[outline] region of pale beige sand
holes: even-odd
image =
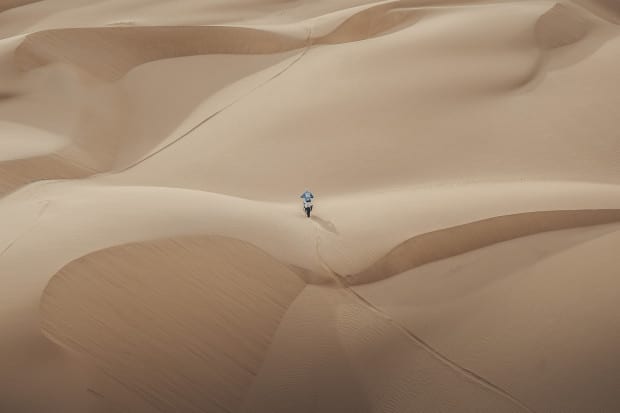
[[[0,6],[0,12],[1,12],[14,8],[32,3],[34,3],[41,0],[5,0]]]
[[[157,409],[167,411],[234,411],[256,375],[281,318],[304,284],[290,269],[252,246],[235,240],[212,238],[188,238],[117,247],[80,258],[64,268],[46,290],[41,304],[44,332],[73,349],[88,353],[103,370],[143,397]]]
[[[620,8],[614,0],[402,0],[378,2],[369,0],[190,0],[179,2],[156,0],[44,0],[33,2],[8,0],[0,6],[0,412],[256,412],[375,412],[616,412],[620,410],[618,248],[620,217],[620,78]],[[317,194],[315,216],[309,221],[301,213],[297,195],[307,186]]]
[[[426,233],[412,238],[400,244],[379,260],[359,273],[346,275],[346,280],[350,285],[369,283],[394,276],[422,265],[461,254],[494,244],[537,233],[556,230],[616,222],[620,222],[620,210],[573,210],[569,211],[542,211],[495,217],[458,226]]]
[[[620,241],[619,225],[608,225],[537,235],[495,245],[403,273],[390,279],[356,288],[358,292],[407,328],[413,329],[424,340],[452,358],[513,392],[537,411],[597,411],[612,412],[620,409],[620,401],[615,390],[618,386],[617,351],[620,341],[617,327],[620,319],[617,309],[619,295],[615,285],[618,275],[617,247]]]

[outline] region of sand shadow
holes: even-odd
[[[4,100],[14,98],[19,96],[19,94],[15,92],[7,91],[0,91],[0,100]]]
[[[620,222],[620,209],[585,210],[555,210],[520,213],[502,216],[498,216],[417,235],[401,243],[373,264],[359,273],[345,276],[349,285],[358,285],[379,281],[432,262],[459,255],[495,244],[545,232],[616,223]]]
[[[339,233],[336,227],[331,221],[327,221],[316,215],[314,215],[310,218],[319,225],[321,226],[321,228],[325,230],[334,234],[339,235]]]

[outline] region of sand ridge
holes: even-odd
[[[471,380],[477,384],[494,392],[510,401],[523,410],[531,413],[533,410],[509,392],[474,372],[460,365],[449,358],[430,345],[410,330],[399,323],[350,287],[350,277],[345,277],[334,272],[326,261],[322,257],[320,251],[320,236],[319,229],[317,226],[316,245],[316,252],[319,260],[327,272],[332,275],[342,289],[347,291],[358,300],[369,311],[376,315],[381,319],[394,326],[413,342],[442,363]],[[389,254],[384,260],[390,258]],[[402,273],[402,270],[397,273]]]
[[[617,335],[611,334],[593,357],[575,357],[577,347],[591,345],[617,323],[616,311],[607,311],[614,306],[615,292],[605,292],[605,286],[615,275],[615,270],[606,267],[613,255],[613,244],[618,236],[618,225],[604,225],[543,234],[517,239],[465,254],[454,260],[439,261],[378,283],[355,288],[359,293],[406,326],[415,327],[417,333],[460,363],[471,367],[495,383],[509,388],[536,410],[546,411],[543,394],[550,389],[581,388],[579,395],[568,394],[553,408],[559,411],[614,410],[619,401],[608,392],[615,384],[612,362]],[[499,363],[483,367],[480,361],[491,353]],[[594,258],[593,268],[587,269],[589,258]],[[514,365],[510,372],[503,371],[505,365]],[[463,338],[461,342],[452,341],[455,334]],[[598,376],[596,384],[589,384],[592,376]],[[416,285],[416,292],[411,294],[410,285]],[[527,384],[521,380],[524,376],[531,377]],[[577,370],[583,373],[576,375],[567,372]],[[488,269],[492,269],[493,277],[487,277]],[[523,353],[532,358],[524,362]],[[516,251],[514,245],[523,246]],[[595,297],[594,302],[584,304]]]
[[[277,25],[274,32],[241,27],[206,26],[202,27],[124,27],[69,29],[60,29],[30,34],[17,50],[15,58],[19,66],[26,68],[52,61],[74,62],[79,67],[84,64],[90,65],[90,72],[105,77],[118,76],[133,66],[150,60],[189,54],[220,52],[271,52],[299,47],[310,38],[306,29],[288,40],[286,34],[278,34]],[[344,11],[347,17],[327,34],[312,43],[324,42],[360,40],[400,23],[400,16],[394,21],[390,20],[390,13],[404,10],[402,16],[426,12],[427,3],[387,2],[374,6],[366,6]],[[556,5],[537,22],[536,31],[544,49],[550,44],[564,45],[575,40],[572,31],[564,34],[553,26],[557,20],[559,27],[564,27],[566,18],[586,22],[574,9]],[[109,52],[121,54],[116,57],[106,58],[102,64],[95,58],[85,56],[81,51],[80,42],[92,43],[103,41],[102,47]],[[79,133],[93,136],[89,140],[101,142],[120,132],[96,126]],[[223,109],[208,114],[176,137],[166,140],[169,144],[194,132]],[[110,155],[87,166],[94,170],[104,172],[110,169]],[[93,156],[100,157],[102,152],[111,152],[109,149],[81,144],[80,148]],[[210,41],[187,42],[194,31],[205,31]],[[519,80],[520,83],[536,78],[538,74],[535,67],[543,67],[535,60],[532,72],[524,75],[526,80]],[[120,123],[116,120],[103,119],[97,114],[93,122],[107,125]],[[84,158],[84,154],[76,154],[74,150],[68,149],[69,158]],[[219,41],[224,38],[229,39],[239,39],[239,43],[230,43]],[[158,42],[158,46],[141,47],[140,44]],[[37,46],[40,42],[43,55],[38,55]],[[442,6],[449,10],[452,3],[448,2]],[[348,37],[340,32],[353,34],[353,38]],[[120,67],[108,67],[119,62]],[[101,50],[100,46],[87,50]],[[272,43],[271,38],[281,39]],[[238,100],[233,100],[226,108]],[[249,35],[253,40],[248,42]],[[546,30],[551,34],[545,35]],[[386,23],[381,22],[386,18]]]
[[[7,11],[5,10],[9,10],[12,8],[18,7],[29,4],[34,3],[42,0],[6,0],[0,7],[0,12]]]
[[[422,234],[407,240],[396,247],[368,268],[358,273],[344,276],[347,284],[353,285],[372,282],[408,271],[422,265],[509,240],[543,232],[620,222],[620,210],[572,210],[570,211],[541,211],[494,217],[462,225]]]
[[[498,387],[492,382],[486,379],[468,368],[463,367],[432,347],[421,338],[416,335],[407,328],[401,325],[360,295],[354,290],[349,287],[350,282],[348,278],[343,277],[335,273],[329,266],[321,256],[321,248],[320,243],[323,227],[314,221],[314,225],[316,234],[315,245],[317,257],[326,272],[332,276],[340,287],[348,290],[356,299],[360,300],[363,306],[369,311],[379,317],[380,320],[394,326],[423,349],[439,360],[450,368],[460,372],[474,382],[497,393],[502,397],[506,397],[508,400],[526,411],[532,411],[524,403],[503,389]],[[616,211],[601,211],[598,213],[595,211],[559,211],[555,212],[547,212],[523,214],[523,216],[503,217],[496,219],[490,219],[487,223],[509,219],[517,222],[519,228],[529,228],[527,232],[511,235],[509,239],[518,236],[524,236],[541,231],[556,230],[560,229],[568,225],[590,225],[618,221],[618,216]],[[57,301],[56,307],[60,310],[49,310],[45,313],[52,319],[46,323],[49,323],[48,331],[49,335],[56,331],[55,337],[61,340],[64,335],[71,337],[75,337],[75,333],[71,334],[71,330],[76,327],[62,327],[64,321],[68,316],[68,314],[89,314],[93,311],[76,311],[69,303],[68,298],[51,298],[47,292],[43,300],[44,309],[48,307],[47,302],[54,299]],[[76,278],[77,274],[77,270],[73,270],[73,267],[86,265],[88,267],[94,265],[103,266],[100,268],[109,268],[109,264],[103,264],[102,259],[102,254],[108,254],[104,251],[89,255],[88,258],[78,260],[75,264],[68,266],[66,270],[62,270],[56,278],[50,282],[50,286],[45,290],[60,288],[60,294],[62,295],[63,284],[58,285],[63,278],[70,277]],[[132,246],[124,247],[109,249],[111,257],[116,257],[115,261],[122,263],[127,261],[136,263],[135,259],[130,260],[123,258],[126,252],[124,251],[131,251]],[[175,248],[168,246],[163,246],[158,242],[153,245],[156,250],[161,252],[165,251],[165,260],[170,260],[169,256],[174,253]],[[505,236],[511,232],[495,224],[496,233]],[[92,281],[77,281],[77,279],[73,281],[74,285],[84,285],[87,289],[92,285]],[[89,269],[85,272],[93,272],[101,277],[107,271]],[[194,261],[191,259],[181,259],[177,258],[169,263],[180,262],[188,263]],[[457,253],[449,249],[441,252],[442,257]],[[411,268],[409,267],[403,267],[394,271],[394,273],[401,273]],[[384,261],[388,261],[396,254],[392,252],[385,257]],[[499,240],[495,240],[478,246],[495,244]],[[151,259],[157,261],[158,256],[151,253]],[[483,225],[479,223],[474,223],[468,226],[473,227]],[[252,261],[248,257],[244,257],[244,262]],[[230,241],[225,242],[230,243],[233,247],[236,242]],[[181,246],[185,245],[185,241],[179,241]],[[177,393],[185,394],[183,391],[177,390]],[[200,261],[204,263],[204,258],[202,255]],[[291,272],[289,277],[296,278]],[[530,222],[529,227],[523,222]],[[395,250],[402,250],[404,247],[400,247]],[[153,248],[146,244],[145,248]],[[531,224],[538,223],[539,227]],[[141,246],[135,248],[143,248],[142,244]],[[327,287],[325,288],[331,289],[334,287]],[[150,291],[150,287],[145,290]],[[418,247],[418,250],[424,250]],[[441,257],[435,257],[437,260]],[[554,215],[555,219],[551,219]],[[100,293],[103,291],[98,289]],[[65,294],[69,294],[68,290]],[[516,225],[514,221],[512,224]],[[85,264],[78,264],[81,262]],[[72,273],[76,275],[71,276]],[[87,346],[86,349],[91,348]]]

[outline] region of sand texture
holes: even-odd
[[[614,0],[190,0],[0,0],[0,413],[512,413],[618,413],[620,406],[620,2]],[[298,195],[307,187],[317,196],[311,220],[304,216]]]

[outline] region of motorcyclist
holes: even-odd
[[[306,189],[300,196],[300,198],[302,198],[304,210],[308,218],[310,218],[310,215],[313,208],[313,204],[312,204],[314,197],[313,193],[308,189]]]

